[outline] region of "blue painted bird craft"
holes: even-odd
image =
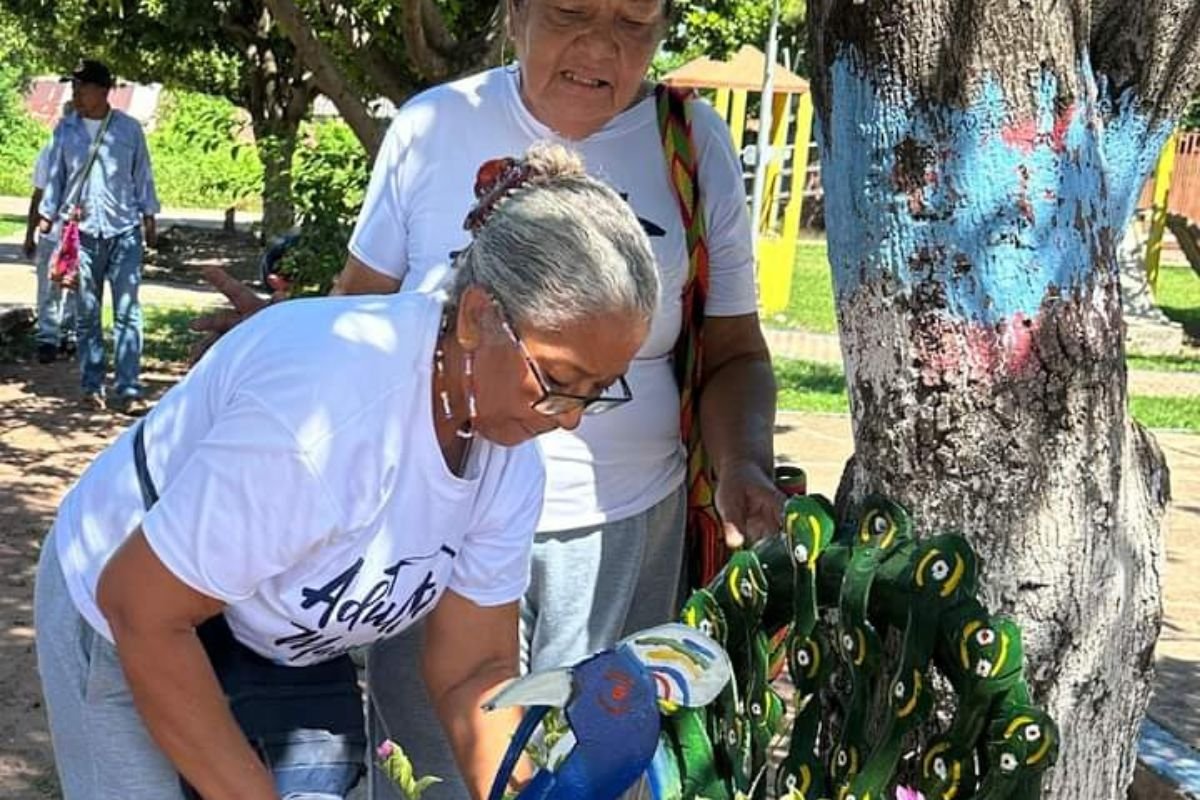
[[[516,796],[517,800],[614,800],[637,782],[650,765],[659,741],[662,717],[685,708],[700,708],[711,702],[729,682],[732,670],[728,655],[714,640],[692,627],[671,623],[642,631],[569,667],[536,672],[512,683],[484,706],[486,710],[522,705],[526,710],[494,781],[488,800],[501,800],[516,763],[536,735],[545,737],[547,717],[552,712],[565,723],[565,729],[557,732],[538,771]]]

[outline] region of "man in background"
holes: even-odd
[[[146,141],[139,122],[109,105],[108,96],[114,82],[109,68],[101,62],[84,59],[70,75],[75,111],[56,126],[51,145],[48,180],[38,209],[40,232],[49,234],[55,222],[70,215],[73,207],[79,206],[80,253],[78,299],[78,346],[83,406],[97,411],[106,407],[105,354],[101,320],[103,285],[107,279],[113,295],[113,314],[115,393],[106,403],[110,409],[134,414],[144,410],[139,372],[142,347],[142,314],[138,298],[143,258],[143,231],[147,245],[153,246],[156,235],[155,217],[159,209]],[[96,143],[94,163],[87,168]]]
[[[38,208],[49,179],[49,157],[52,145],[49,141],[38,153],[32,176],[33,187],[23,250],[26,257],[35,260],[37,281],[37,358],[40,363],[46,364],[54,362],[60,354],[69,357],[76,351],[76,295],[74,289],[59,287],[50,280],[49,271],[50,258],[58,243],[59,225],[54,225],[48,233],[36,234],[39,220]],[[73,112],[73,103],[69,101],[63,104],[62,118]]]

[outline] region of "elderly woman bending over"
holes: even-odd
[[[529,581],[530,546],[541,503],[543,475],[532,437],[560,427],[574,428],[587,408],[618,405],[631,397],[623,375],[646,336],[659,288],[647,239],[629,206],[560,149],[549,147],[481,173],[481,199],[470,219],[475,237],[457,257],[447,296],[415,294],[297,301],[272,307],[232,332],[142,421],[96,458],[64,500],[43,550],[36,590],[38,658],[64,797],[161,800],[196,793],[209,800],[345,795],[362,771],[364,743],[359,692],[346,650],[392,635],[424,616],[423,675],[472,795],[484,795],[516,721],[511,715],[482,715],[481,701],[518,672],[518,602]],[[420,681],[415,674],[391,674],[378,680]],[[565,385],[547,383],[546,373],[570,377]]]

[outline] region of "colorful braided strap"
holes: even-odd
[[[699,405],[703,360],[702,334],[709,280],[709,258],[696,151],[692,139],[689,101],[691,94],[659,84],[655,88],[659,127],[672,188],[679,204],[689,256],[689,271],[682,295],[682,320],[680,334],[674,349],[674,369],[681,396],[681,436],[687,451],[688,508],[687,513],[687,579],[691,588],[705,586],[725,563],[728,555],[714,501],[714,477],[701,439]]]

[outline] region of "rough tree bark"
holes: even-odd
[[[841,507],[877,490],[910,506],[919,532],[962,530],[984,559],[985,601],[1023,625],[1031,686],[1062,727],[1060,762],[1047,781],[1047,797],[1121,798],[1132,777],[1138,727],[1146,705],[1160,620],[1161,517],[1169,492],[1167,468],[1153,438],[1128,416],[1116,248],[1156,154],[1200,79],[1200,0],[988,0],[816,0],[809,5],[813,90],[819,116],[829,249],[854,422],[855,452],[838,493]]]
[[[350,127],[365,149],[373,158],[382,136],[382,126],[371,114],[367,99],[339,67],[336,59],[320,38],[311,24],[292,0],[265,0],[279,27],[295,47],[300,61],[311,71],[317,88],[334,103],[343,119]]]
[[[260,4],[245,4],[239,8],[240,14],[228,13],[221,18],[221,27],[242,53],[242,102],[250,114],[258,153],[263,165],[263,203],[262,234],[265,242],[286,232],[293,226],[295,216],[291,166],[300,124],[308,112],[314,91],[291,41],[278,35],[270,12]]]
[[[394,21],[390,17],[382,23],[399,28],[404,53],[385,53],[369,25],[356,17],[353,4],[323,0],[319,9],[331,21],[359,75],[364,75],[397,106],[421,88],[483,68],[497,61],[502,40],[502,4],[497,3],[485,21],[472,32],[451,30],[442,11],[433,0],[401,0],[394,4]],[[306,12],[298,0],[265,0],[285,35],[293,42],[302,62],[310,69],[319,91],[331,100],[372,159],[383,134],[382,124],[371,113],[370,101],[374,99],[352,76],[335,51],[322,40],[320,21]]]

